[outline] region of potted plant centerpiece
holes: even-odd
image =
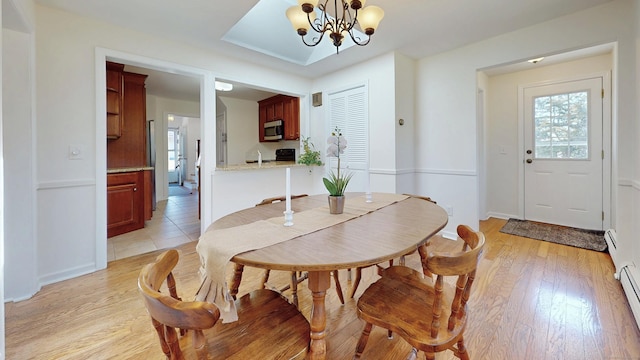
[[[329,145],[327,149],[327,157],[337,157],[337,170],[335,173],[331,171],[328,177],[323,178],[324,184],[329,193],[329,197],[328,197],[330,213],[333,214],[340,214],[343,212],[345,199],[344,194],[346,188],[353,175],[352,173],[341,172],[340,155],[343,154],[348,142],[342,135],[340,129],[336,127],[329,137],[327,141]]]

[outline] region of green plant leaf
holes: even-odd
[[[326,178],[323,178],[323,180],[324,184],[330,195],[334,196],[338,196],[336,184],[334,183],[330,180]]]
[[[323,181],[326,188],[331,196],[343,196],[347,186],[353,175],[353,173],[349,173],[344,176],[344,171],[342,176],[338,177],[334,172],[330,172],[327,178],[323,178]]]

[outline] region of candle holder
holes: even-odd
[[[367,192],[366,195],[366,202],[369,203],[373,202],[372,198],[372,194],[371,192]]]
[[[284,221],[284,226],[292,226],[293,224],[293,211],[283,211],[285,223]]]

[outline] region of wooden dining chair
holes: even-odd
[[[286,201],[286,197],[284,196],[275,196],[277,197],[272,197],[264,199],[255,206],[257,206],[275,203],[276,202],[282,202]],[[308,194],[298,194],[296,195],[291,195],[290,197],[291,199],[295,199],[308,196]]]
[[[277,288],[271,287],[268,283],[270,275],[270,270],[264,270],[262,281],[264,287],[273,289],[281,293],[287,290],[291,289],[291,301],[297,308],[298,304],[297,285],[308,278],[308,274],[292,271],[291,276],[290,283],[283,287]],[[338,270],[334,270],[331,275],[334,279],[337,294],[342,304],[344,304],[344,298],[340,282],[338,276]],[[286,201],[286,196],[278,196],[264,199],[255,206],[271,204],[277,202]],[[298,195],[291,195],[291,199],[294,199],[309,196],[306,194],[302,194]]]
[[[354,359],[360,359],[364,351],[373,326],[379,326],[397,334],[410,344],[413,348],[407,359],[416,359],[418,351],[424,351],[427,359],[435,359],[435,353],[451,349],[455,356],[461,359],[470,359],[464,344],[463,335],[467,323],[468,313],[467,303],[476,274],[476,269],[483,250],[485,239],[481,232],[474,232],[469,226],[461,225],[456,229],[463,242],[462,252],[446,253],[430,252],[427,257],[426,267],[436,276],[435,282],[425,278],[419,271],[403,266],[394,266],[384,271],[381,278],[364,291],[357,304],[358,316],[366,322],[365,326],[356,348]],[[454,286],[445,281],[445,277],[458,278]]]
[[[354,298],[356,292],[362,277],[362,269],[367,267],[357,267],[355,273],[355,279],[353,280],[349,295],[349,298]],[[406,254],[402,255],[399,259],[399,265],[404,266],[406,261],[405,257],[413,254],[417,251],[419,252],[424,266],[424,260],[426,256],[426,250],[428,242],[420,247]],[[381,263],[375,265],[378,275],[381,275],[383,271],[390,267],[394,265],[394,259],[388,261],[388,265]],[[438,204],[429,197],[422,196],[418,195],[402,194],[411,197],[417,198],[428,201],[434,204]],[[423,265],[423,271],[425,275],[430,276],[430,275]]]
[[[176,284],[172,271],[178,262],[179,256],[177,250],[169,250],[158,256],[156,261],[143,267],[138,278],[138,288],[159,338],[162,350],[167,359],[177,360],[186,359],[303,359],[306,355],[310,340],[310,325],[303,315],[292,305],[275,292],[267,289],[259,289],[240,298],[236,302],[238,321],[224,324],[219,320],[220,312],[214,304],[208,302],[184,301],[177,295]],[[175,329],[180,329],[180,337]]]

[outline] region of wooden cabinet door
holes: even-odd
[[[276,115],[275,111],[276,107],[272,97],[261,101],[259,101],[259,142],[265,142],[264,135],[264,124],[275,119]]]
[[[275,104],[272,102],[268,102],[270,103],[265,104],[266,112],[266,121],[268,122],[274,120],[275,116]]]
[[[136,74],[122,71],[123,83],[122,110],[121,117],[123,125],[120,138],[108,142],[107,149],[107,169],[134,167],[141,167],[147,165],[146,146],[146,97],[145,80],[147,75]]]
[[[259,107],[259,140],[260,142],[264,142],[264,125],[267,120],[266,107],[266,106],[260,104]]]
[[[283,102],[284,106],[284,119],[286,119],[284,125],[284,140],[298,140],[300,135],[299,134],[299,98],[289,97]]]
[[[273,103],[274,109],[274,115],[272,119],[273,120],[284,120],[285,118],[284,103],[283,99],[278,99]]]
[[[128,173],[107,174],[107,236],[111,237],[131,231],[139,229],[144,227],[144,194],[142,172],[128,172]]]

